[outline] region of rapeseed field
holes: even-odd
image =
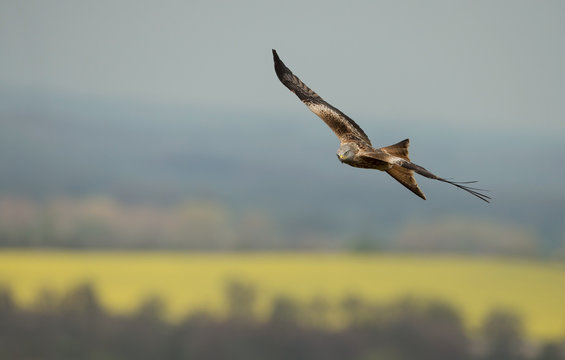
[[[203,309],[220,316],[226,312],[224,292],[226,282],[235,280],[255,286],[257,291],[256,314],[260,317],[266,314],[273,299],[281,294],[306,303],[316,298],[325,298],[334,309],[348,296],[356,296],[366,301],[389,302],[405,297],[443,300],[460,311],[470,329],[476,329],[490,310],[502,308],[511,310],[522,317],[528,335],[541,339],[559,338],[565,334],[565,264],[519,259],[448,256],[398,255],[362,255],[338,253],[232,253],[112,252],[35,251],[0,251],[0,285],[11,288],[21,306],[32,306],[38,294],[45,289],[61,295],[76,286],[87,282],[93,285],[106,308],[119,313],[135,311],[142,301],[151,296],[159,296],[166,305],[166,315],[171,321],[179,320],[190,312]],[[335,322],[339,324],[339,315],[336,309]]]

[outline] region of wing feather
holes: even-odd
[[[419,187],[415,179],[413,171],[404,168],[398,165],[392,165],[394,166],[386,172],[408,189],[421,198],[427,200],[424,194]]]
[[[298,97],[307,107],[324,121],[328,125],[341,141],[362,140],[370,145],[370,141],[368,137],[360,127],[350,118],[339,110],[328,103],[312,90],[287,68],[278,56],[277,52],[273,49],[273,54],[275,71],[281,83],[298,96]]]
[[[400,143],[374,151],[362,153],[359,157],[360,162],[367,167],[373,168],[385,171],[405,187],[421,198],[425,200],[426,198],[424,194],[419,187],[414,176],[414,171],[404,167],[401,165],[407,161],[397,156],[398,155],[408,158],[408,138]],[[396,155],[389,154],[396,152]],[[388,152],[382,151],[386,149]]]

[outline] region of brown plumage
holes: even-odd
[[[437,180],[451,184],[470,193],[484,201],[489,202],[490,197],[484,194],[485,190],[473,188],[465,185],[475,182],[455,182],[439,177],[422,167],[411,162],[408,151],[409,143],[408,139],[387,147],[377,148],[373,147],[368,137],[355,121],[325,101],[305,84],[285,66],[273,48],[274,67],[278,78],[289,90],[296,94],[301,101],[327,124],[337,136],[340,141],[340,147],[337,152],[338,157],[340,161],[354,167],[380,170],[385,171],[404,186],[422,199],[427,199],[419,187],[414,177],[414,172],[428,178]]]

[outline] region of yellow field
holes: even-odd
[[[276,295],[285,294],[305,302],[320,294],[336,304],[349,294],[355,294],[367,300],[388,301],[408,295],[444,300],[458,308],[471,328],[475,328],[492,308],[501,307],[512,309],[523,317],[528,334],[538,338],[552,338],[565,336],[565,264],[521,260],[443,256],[375,255],[280,253],[212,254],[146,252],[70,252],[4,251],[0,254],[0,284],[8,285],[15,293],[17,301],[23,305],[31,304],[39,290],[49,288],[61,293],[80,283],[91,282],[98,292],[104,305],[113,311],[126,312],[134,310],[145,297],[158,294],[166,301],[169,318],[178,319],[195,308],[205,308],[220,314],[225,309],[223,291],[226,280],[235,279],[256,285],[259,292],[258,312],[265,313],[267,306]]]

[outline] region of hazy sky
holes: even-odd
[[[540,127],[548,131],[564,131],[565,124],[565,1],[305,1],[301,0],[269,1],[38,1],[2,0],[0,4],[0,87],[5,89],[34,90],[151,102],[163,102],[238,110],[290,112],[306,111],[277,80],[272,67],[271,48],[276,48],[289,67],[324,98],[355,118],[372,119],[400,119],[410,121],[458,122],[484,128],[511,126],[527,129]]]

